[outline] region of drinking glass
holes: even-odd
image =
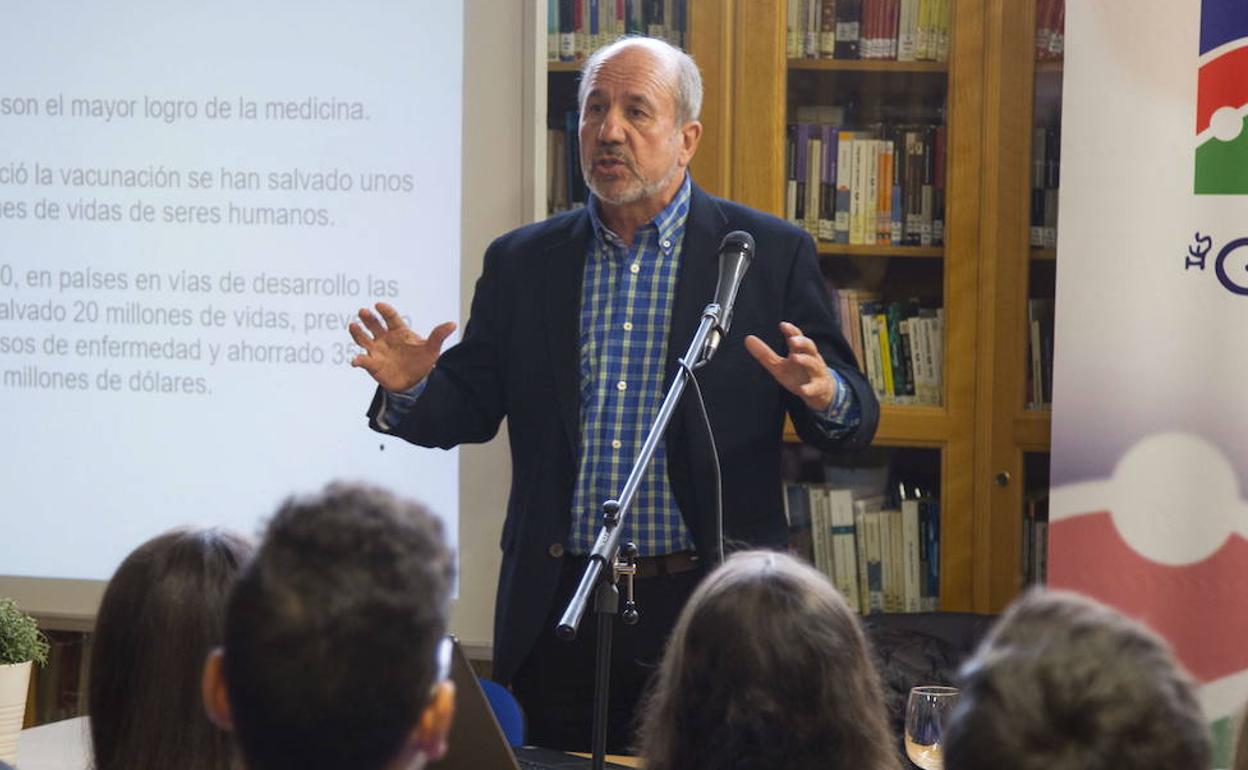
[[[916,765],[925,770],[943,770],[942,744],[942,730],[947,716],[952,710],[958,699],[958,690],[952,687],[938,686],[918,686],[911,689],[907,705],[904,742],[907,756]]]

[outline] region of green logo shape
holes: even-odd
[[[1225,142],[1213,137],[1197,147],[1195,163],[1195,194],[1248,194],[1248,115],[1246,115],[1240,133],[1233,139]]]

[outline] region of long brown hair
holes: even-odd
[[[900,766],[887,724],[881,687],[858,621],[838,592],[820,572],[790,556],[777,552],[751,551],[733,555],[698,587],[677,622],[643,713],[640,752],[648,770],[704,770],[747,769],[894,770]]]
[[[182,770],[227,770],[233,765],[232,739],[206,719],[201,702],[200,677],[208,650],[221,643],[228,590],[252,549],[246,540],[236,535],[215,530],[182,529],[160,535],[140,546],[125,559],[108,584],[95,623],[88,695],[91,738],[95,770],[140,770],[144,768],[178,768]]]

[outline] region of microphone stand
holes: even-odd
[[[709,361],[708,339],[713,331],[723,333],[721,305],[713,302],[704,309],[700,324],[681,363],[617,500],[609,500],[603,503],[603,525],[591,551],[585,571],[556,628],[559,638],[569,641],[575,639],[591,590],[595,596],[595,610],[598,614],[591,767],[595,770],[604,770],[610,666],[613,628],[612,618],[618,611],[619,577],[627,577],[627,599],[622,620],[631,626],[640,618],[633,601],[633,580],[637,550],[632,543],[619,544],[623,522],[628,513],[644,473],[673,415],[693,370]],[[617,561],[622,549],[623,561]]]

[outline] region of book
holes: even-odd
[[[871,496],[854,501],[855,518],[862,517],[866,544],[866,572],[868,592],[867,612],[884,612],[883,555],[881,537],[881,507],[884,500],[882,496]]]
[[[860,25],[863,0],[839,0],[836,5],[836,39],[834,51],[835,59],[860,59],[859,39],[860,35]]]
[[[857,551],[855,540],[854,493],[852,489],[836,488],[827,490],[830,518],[830,529],[835,567],[835,584],[855,612],[861,612],[861,608],[858,582]]]

